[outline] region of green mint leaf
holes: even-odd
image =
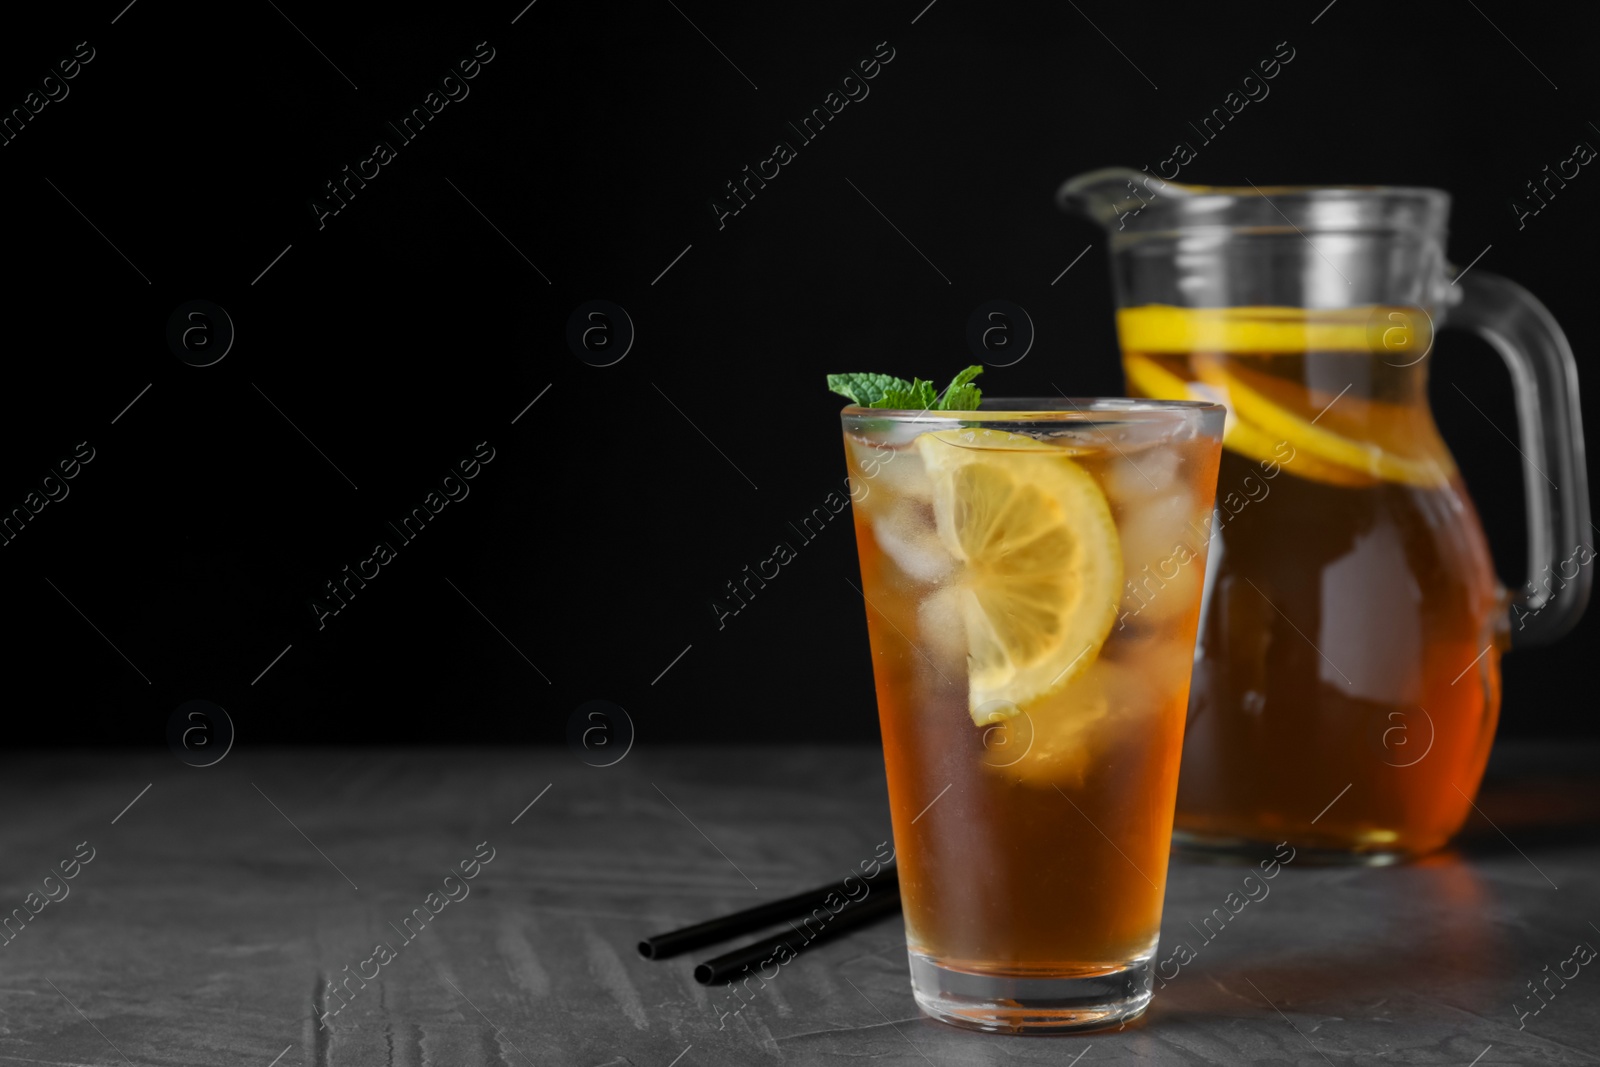
[[[858,407],[886,407],[880,401],[891,390],[908,391],[912,389],[912,383],[890,375],[869,373],[827,375],[827,387],[833,392],[851,399]]]
[[[848,398],[858,406],[866,408],[921,411],[936,410],[967,411],[978,409],[982,389],[970,383],[985,369],[980,365],[972,365],[959,372],[941,395],[930,381],[914,377],[911,381],[884,374],[866,373],[827,375],[827,385],[830,391]]]
[[[980,365],[972,365],[959,372],[944,392],[939,410],[976,410],[981,399],[981,389],[970,383],[985,369]]]
[[[978,409],[981,399],[981,389],[973,384],[952,389],[946,393],[940,406],[940,410],[951,411],[973,411]]]
[[[930,410],[936,402],[938,395],[931,381],[915,378],[907,388],[891,388],[880,399],[869,406],[873,408],[922,411]]]

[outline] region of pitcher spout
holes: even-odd
[[[1062,210],[1088,218],[1108,229],[1125,227],[1129,219],[1136,216],[1158,198],[1191,195],[1188,187],[1167,181],[1146,172],[1124,167],[1111,167],[1085,173],[1065,181],[1057,192],[1057,204]]]

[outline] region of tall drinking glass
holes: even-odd
[[[1112,1025],[1141,1013],[1150,999],[1189,682],[1205,569],[1206,530],[1216,486],[1224,408],[1210,403],[1058,399],[985,401],[977,412],[887,411],[848,407],[842,413],[914,993],[926,1013],[957,1026],[1007,1032],[1055,1031]]]

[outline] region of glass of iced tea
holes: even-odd
[[[1449,196],[1439,190],[1389,187],[1198,187],[1167,183],[1140,172],[1103,170],[1067,182],[1063,203],[1101,221],[1109,229],[1124,373],[1134,396],[1211,399],[1228,407],[1215,513],[1208,522],[1211,567],[1200,628],[1176,818],[1178,842],[1201,850],[1257,854],[1283,840],[1311,859],[1381,864],[1438,849],[1464,824],[1488,758],[1500,706],[1502,650],[1556,640],[1576,622],[1587,600],[1593,558],[1574,360],[1562,331],[1535,297],[1481,267],[1455,272],[1443,255]],[[1427,391],[1436,330],[1448,324],[1477,331],[1506,358],[1516,388],[1528,514],[1530,580],[1514,592],[1502,588],[1466,485],[1435,425]],[[1476,421],[1471,395],[1443,393]],[[1151,574],[1134,580],[1153,593],[1164,579]]]
[[[1114,1025],[1144,1011],[1151,994],[1187,699],[1223,424],[1223,407],[1208,402],[987,400],[974,412],[845,409],[842,415],[914,993],[920,1006],[937,1019],[973,1029],[1012,1032],[1057,1031]],[[1132,579],[1150,568],[1167,576],[1159,594],[1142,603],[1132,596]]]

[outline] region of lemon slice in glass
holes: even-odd
[[[963,566],[957,599],[967,634],[969,711],[979,726],[1020,714],[1028,703],[1067,684],[1091,665],[1115,622],[1124,571],[1117,531],[1106,497],[1091,475],[1072,459],[1070,451],[1026,436],[991,430],[950,430],[922,434],[916,443],[933,487],[935,525],[942,543]]]

